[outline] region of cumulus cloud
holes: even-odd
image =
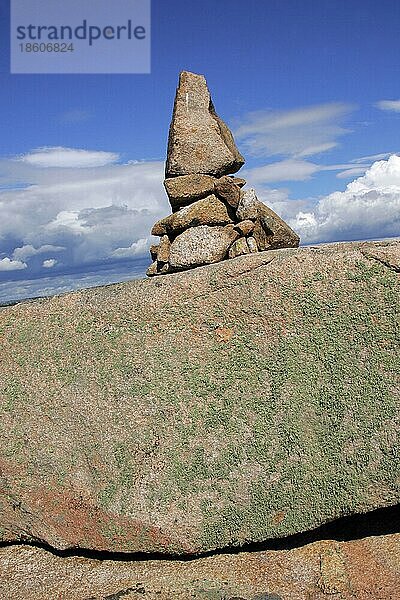
[[[386,111],[400,112],[400,100],[381,100],[376,103],[375,106],[380,109]]]
[[[67,249],[63,246],[56,246],[49,244],[41,246],[38,248],[36,248],[30,244],[15,248],[12,257],[15,261],[16,260],[26,261],[30,257],[49,252],[59,252]]]
[[[27,268],[27,264],[21,261],[17,260],[12,260],[8,257],[6,257],[0,260],[0,271],[12,271],[21,270]]]
[[[163,161],[140,161],[87,168],[78,167],[52,168],[37,166],[12,158],[0,160],[1,176],[0,183],[5,188],[0,193],[0,237],[3,254],[26,264],[30,273],[39,273],[43,268],[43,261],[53,259],[55,251],[60,254],[62,264],[65,269],[75,269],[87,265],[147,256],[150,239],[149,232],[154,222],[169,212],[168,200],[162,185],[164,166]],[[11,270],[9,265],[4,262],[2,270]],[[17,264],[13,268],[27,268]],[[30,184],[17,183],[25,181]],[[38,255],[44,256],[40,261]]]
[[[270,156],[281,155],[302,158],[316,155],[336,147],[338,138],[349,131],[341,125],[345,118],[355,107],[344,103],[328,103],[324,104],[285,111],[266,110],[249,113],[238,126],[235,133],[238,140],[241,140],[246,150],[254,156]]]
[[[44,260],[42,264],[43,267],[48,269],[53,267],[57,264],[57,260],[55,259],[46,259],[48,260]]]
[[[59,212],[53,220],[45,225],[47,230],[61,230],[65,229],[71,232],[80,233],[88,233],[91,228],[86,226],[86,221],[80,217],[80,213],[77,211],[68,211],[64,210]]]
[[[148,248],[149,242],[149,238],[142,238],[137,241],[132,243],[129,247],[121,247],[116,249],[112,251],[111,256],[118,258],[128,258],[136,256],[144,253]]]
[[[392,155],[389,159],[375,162],[367,171],[364,176],[358,178],[348,184],[345,190],[332,193],[318,200],[313,209],[308,211],[301,210],[289,220],[290,225],[300,234],[303,242],[329,241],[394,237],[400,235],[400,156]]]
[[[0,262],[3,280],[24,277],[25,273],[34,278],[45,271],[49,274],[54,267],[55,274],[117,266],[120,270],[126,266],[128,278],[136,263],[149,261],[148,248],[152,240],[149,232],[154,222],[171,211],[162,185],[164,166],[163,161],[134,161],[124,164],[112,162],[103,165],[79,166],[43,166],[37,163],[12,158],[0,160],[1,183],[4,189],[0,193],[0,239],[3,258]],[[244,173],[250,185],[256,185],[259,196],[298,231],[304,242],[330,241],[399,235],[400,157],[393,155],[387,160],[378,160],[370,167],[370,160],[388,157],[386,153],[354,159],[350,164],[321,165],[294,155],[269,165],[249,169]],[[277,181],[304,180],[323,170],[335,170],[347,177],[366,173],[349,184],[345,190],[321,198],[289,199],[289,190],[268,188]],[[300,122],[314,122],[312,116],[291,114],[277,124],[277,131],[285,124],[295,127]],[[34,156],[36,150],[24,156]]]
[[[336,176],[337,178],[342,179],[354,178],[356,176],[360,176],[365,174],[368,168],[369,169],[373,162],[380,160],[386,159],[393,153],[389,152],[385,152],[367,156],[359,157],[353,160],[349,163],[345,165],[337,165],[330,168],[333,170],[340,170],[340,171]],[[339,169],[344,168],[343,172]],[[328,167],[323,168],[328,170]]]
[[[21,156],[17,159],[24,163],[38,167],[57,168],[81,168],[100,167],[114,163],[119,160],[119,155],[111,152],[97,151],[90,151],[86,150],[61,147],[43,147]]]

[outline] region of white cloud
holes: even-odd
[[[325,152],[337,146],[337,139],[349,131],[340,125],[345,118],[353,109],[351,105],[340,103],[328,103],[319,105],[285,111],[275,111],[271,110],[249,113],[238,126],[236,130],[236,136],[250,153],[256,156],[269,156],[280,155],[301,158],[311,156]]]
[[[61,168],[89,168],[100,167],[114,163],[119,159],[119,155],[111,152],[97,151],[92,151],[61,147],[42,147],[20,157],[19,160],[30,165],[38,167]]]
[[[300,211],[296,216],[295,220],[293,222],[295,223],[296,231],[301,231],[303,232],[312,231],[318,228],[318,224],[315,215],[312,213],[307,213]]]
[[[48,260],[44,260],[42,264],[42,267],[46,268],[50,268],[54,267],[57,263],[57,260],[55,259],[46,259]]]
[[[372,163],[370,162],[386,159],[392,154],[394,154],[394,152],[384,152],[386,153],[382,153],[371,155],[365,156],[357,158],[352,161],[354,163]]]
[[[380,109],[386,111],[400,112],[400,100],[381,100],[376,103],[375,106]]]
[[[17,260],[12,260],[8,257],[6,257],[0,260],[0,271],[10,271],[21,270],[27,268],[27,264],[21,261]]]
[[[35,275],[43,269],[51,270],[55,265],[55,252],[62,252],[62,267],[71,270],[89,265],[113,264],[121,259],[149,259],[148,248],[151,242],[150,230],[154,222],[171,211],[162,184],[165,164],[161,161],[132,161],[126,164],[108,164],[94,168],[48,168],[13,159],[2,159],[0,163],[2,177],[0,181],[5,187],[15,183],[15,189],[4,189],[0,193],[0,240],[4,258],[0,263],[0,271],[24,270]],[[268,189],[267,185],[277,181],[294,180],[301,181],[322,170],[336,170],[350,175],[352,169],[368,169],[367,161],[375,157],[363,157],[350,163],[324,166],[299,158],[291,157],[266,166],[247,170],[246,176],[250,185],[256,185],[261,198],[288,221],[301,235],[304,242],[399,235],[400,158],[392,155],[389,160],[376,162],[364,176],[349,184],[344,192],[336,192],[318,200],[312,199],[289,200],[287,190]],[[32,258],[43,254],[42,261]],[[27,181],[31,184],[22,187],[22,183]]]
[[[305,159],[329,151],[337,146],[339,137],[349,132],[341,124],[354,107],[343,103],[328,103],[320,105],[283,111],[261,111],[249,113],[237,128],[236,135],[250,153],[256,156],[275,156],[280,155],[286,158],[272,163],[244,171],[243,175],[249,179],[252,185],[284,181],[304,181],[309,179],[318,172],[323,171],[338,170],[342,171],[341,177],[347,176],[344,172],[352,168],[358,168],[357,174],[363,173],[359,164],[328,165],[321,165]]]
[[[341,165],[333,166],[332,170],[343,168],[344,170],[339,172],[336,176],[337,178],[342,179],[351,178],[357,176],[364,175],[367,170],[373,162],[380,160],[386,159],[394,153],[386,152],[357,158],[350,163],[346,165]],[[324,169],[329,170],[326,166]]]
[[[149,242],[149,238],[142,238],[137,241],[132,243],[129,247],[121,247],[116,249],[112,251],[111,256],[117,258],[127,258],[139,255],[144,253],[148,248]]]
[[[3,189],[0,193],[0,227],[1,251],[15,260],[27,261],[29,271],[37,271],[41,269],[42,262],[28,260],[40,253],[50,253],[42,259],[53,257],[53,252],[63,251],[62,262],[67,270],[87,264],[98,264],[119,258],[118,253],[113,255],[114,250],[131,248],[133,258],[147,256],[148,250],[143,241],[136,245],[139,241],[147,238],[154,222],[169,213],[170,209],[163,185],[164,165],[163,161],[132,161],[127,164],[111,164],[91,169],[38,167],[13,159],[1,159],[0,163],[1,175],[0,183],[5,187],[14,184],[15,189]],[[21,187],[23,181],[29,181],[30,185]]]
[[[345,178],[363,174],[369,168],[370,164],[361,164],[357,162],[344,164],[323,165],[319,165],[312,162],[293,158],[275,162],[270,164],[242,171],[242,175],[249,181],[250,185],[267,184],[274,182],[287,181],[304,181],[310,179],[315,173],[323,171],[340,171],[337,176],[339,178]]]
[[[368,168],[368,165],[363,165],[365,166],[361,166],[347,169],[338,173],[336,176],[337,178],[342,179],[351,178],[355,176],[359,176],[364,174]]]
[[[290,159],[280,161],[251,169],[243,170],[243,176],[253,185],[261,183],[267,183],[283,181],[301,181],[309,179],[315,173],[321,170],[321,167],[311,162],[302,160]]]
[[[50,252],[57,252],[65,250],[65,246],[56,246],[48,244],[36,248],[30,244],[28,244],[21,247],[17,247],[13,252],[12,258],[15,260],[25,261],[29,258],[38,254]]]
[[[46,229],[50,230],[59,229],[67,229],[75,233],[88,233],[91,228],[86,226],[86,222],[84,219],[80,220],[80,216],[78,211],[67,211],[63,210],[58,213],[53,221],[45,225]]]
[[[289,223],[299,234],[304,242],[328,241],[392,237],[400,236],[400,156],[392,155],[388,160],[378,161],[373,164],[364,175],[348,184],[345,190],[332,193],[318,200],[314,208],[308,211],[299,211],[295,217],[289,219]]]

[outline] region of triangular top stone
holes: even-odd
[[[232,134],[226,124],[216,114],[204,76],[185,71],[180,74],[175,100],[173,115],[169,133],[166,178],[182,175],[193,174],[207,174],[219,177],[223,175],[234,173],[239,170],[245,161],[236,146]]]

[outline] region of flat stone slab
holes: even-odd
[[[216,179],[213,177],[206,175],[198,175],[194,174],[171,178],[164,180],[164,186],[168,196],[171,205],[174,210],[179,209],[181,206],[189,204],[197,200],[207,196],[213,193]]]
[[[36,540],[61,549],[75,547],[128,552],[136,551],[190,554],[290,535],[312,529],[336,518],[396,504],[400,498],[399,416],[399,273],[399,241],[339,244],[269,251],[155,279],[121,283],[0,309],[0,540]]]
[[[151,232],[157,236],[159,231],[163,231],[174,236],[191,227],[195,227],[203,225],[223,225],[232,223],[232,219],[228,212],[227,206],[213,194],[188,205],[181,209],[162,219],[155,224]]]

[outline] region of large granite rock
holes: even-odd
[[[169,260],[171,244],[169,238],[165,235],[161,238],[159,246],[157,250],[157,261],[165,263],[167,263]]]
[[[164,185],[169,198],[170,203],[173,210],[178,209],[183,206],[201,198],[205,197],[213,193],[214,191],[215,178],[207,175],[195,174],[191,175],[187,175],[166,179],[164,181]]]
[[[300,242],[299,236],[292,230],[288,224],[284,221],[270,208],[261,202],[258,202],[258,218],[263,229],[267,233],[268,243],[264,246],[258,243],[258,247],[262,252],[262,250],[283,248],[298,247]],[[255,231],[254,236],[257,242],[258,242]]]
[[[234,554],[221,554],[189,561],[173,560],[127,560],[113,560],[113,554],[102,560],[72,556],[60,557],[40,548],[21,546],[0,548],[0,597],[7,600],[134,600],[139,598],[146,600],[325,600],[398,600],[400,596],[400,533],[343,542],[324,540],[288,550],[267,550]]]
[[[185,71],[180,74],[179,83],[175,99],[173,115],[169,133],[166,169],[166,178],[189,174],[207,174],[219,177],[223,175],[236,172],[245,163],[236,146],[231,133],[225,123],[219,118],[214,109],[204,76]]]
[[[238,206],[240,198],[240,187],[234,182],[233,178],[226,176],[216,179],[215,188],[217,195],[234,208]]]
[[[258,200],[254,189],[250,189],[243,192],[236,210],[236,216],[239,221],[245,221],[250,220],[254,221],[254,228],[253,235],[259,251],[263,251],[281,248],[299,247],[300,237],[270,208]]]
[[[244,236],[248,236],[254,229],[254,222],[248,219],[248,220],[241,221],[235,224],[234,229],[238,231]]]
[[[191,227],[176,237],[171,245],[170,260],[171,266],[175,269],[185,269],[221,261],[226,257],[230,246],[240,235],[231,226],[211,226],[204,225],[196,227]]]
[[[0,372],[0,537],[3,542],[30,540],[61,548],[83,548],[125,552],[136,551],[190,554],[296,534],[341,517],[396,504],[400,499],[399,414],[399,339],[398,335],[400,242],[373,242],[341,244],[250,254],[202,268],[148,280],[133,281],[21,304],[0,310],[1,357]]]
[[[161,220],[154,225],[152,231],[153,235],[160,235],[154,232],[163,231],[172,236],[174,236],[186,229],[202,225],[224,225],[232,223],[232,219],[228,212],[227,206],[212,194],[205,198],[198,200]]]

